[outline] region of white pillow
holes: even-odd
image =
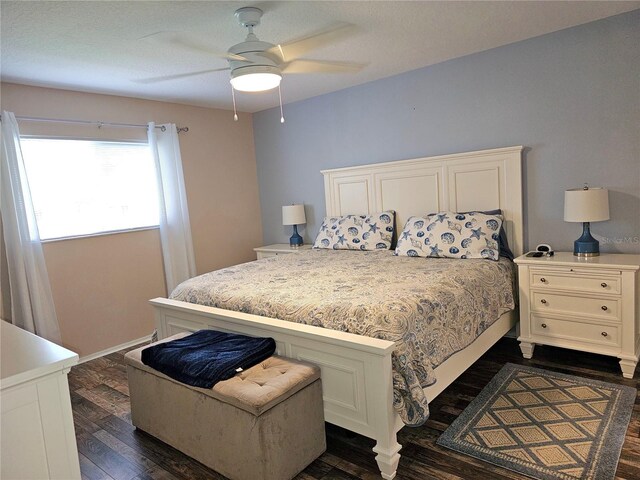
[[[465,259],[470,258],[484,258],[498,261],[499,257],[499,234],[503,219],[501,215],[489,215],[477,212],[465,213],[442,212],[424,217],[410,217],[407,221],[403,230],[399,236],[395,254],[399,255],[425,257],[441,257]]]
[[[326,217],[315,240],[313,248],[334,249],[366,250],[389,249],[391,245],[394,228],[394,211],[387,211],[368,215],[350,215],[339,217]]]

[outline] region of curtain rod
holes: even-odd
[[[61,119],[36,117],[16,116],[16,120],[39,122],[65,123],[72,124],[96,125],[99,129],[104,126],[109,127],[134,128],[147,128],[147,124],[136,124],[118,123],[98,121],[81,120]],[[177,127],[177,132],[180,133],[189,131],[189,127]],[[162,125],[156,125],[155,128],[159,128],[162,132],[166,131],[166,127]]]

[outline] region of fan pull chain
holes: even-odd
[[[283,114],[282,98],[281,93],[281,88],[279,84],[278,87],[279,99],[280,105],[281,117],[280,121],[281,123],[285,123],[285,120]]]
[[[238,117],[236,107],[235,91],[232,85],[232,94],[234,113],[234,121],[238,122]]]

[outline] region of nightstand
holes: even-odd
[[[640,294],[639,285],[640,255],[628,254],[604,254],[586,259],[578,257],[568,252],[556,252],[554,256],[537,258],[521,256],[514,260],[518,266],[520,305],[520,347],[525,358],[531,358],[536,344],[549,345],[614,356],[619,359],[624,378],[632,378],[640,355]]]
[[[295,253],[299,253],[300,251],[312,249],[312,245],[304,245],[297,248],[293,248],[288,245],[290,244],[275,244],[271,245],[254,248],[254,250],[257,254],[257,258],[258,260],[279,255]]]

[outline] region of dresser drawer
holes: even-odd
[[[583,322],[579,322],[539,316],[535,314],[531,316],[531,326],[533,334],[562,339],[581,342],[585,342],[613,347],[621,345],[620,334],[620,327],[615,325],[600,325]]]
[[[596,317],[612,321],[620,321],[620,310],[619,299],[615,297],[605,298],[595,296],[591,297],[577,296],[573,296],[568,294],[554,293],[542,291],[533,291],[531,295],[531,310],[539,312],[562,313],[572,315],[583,315],[592,317]]]
[[[620,294],[620,290],[621,279],[619,275],[605,275],[598,273],[594,273],[574,272],[567,268],[566,271],[548,271],[532,268],[530,283],[533,288],[572,290],[584,292],[595,292],[613,294]]]

